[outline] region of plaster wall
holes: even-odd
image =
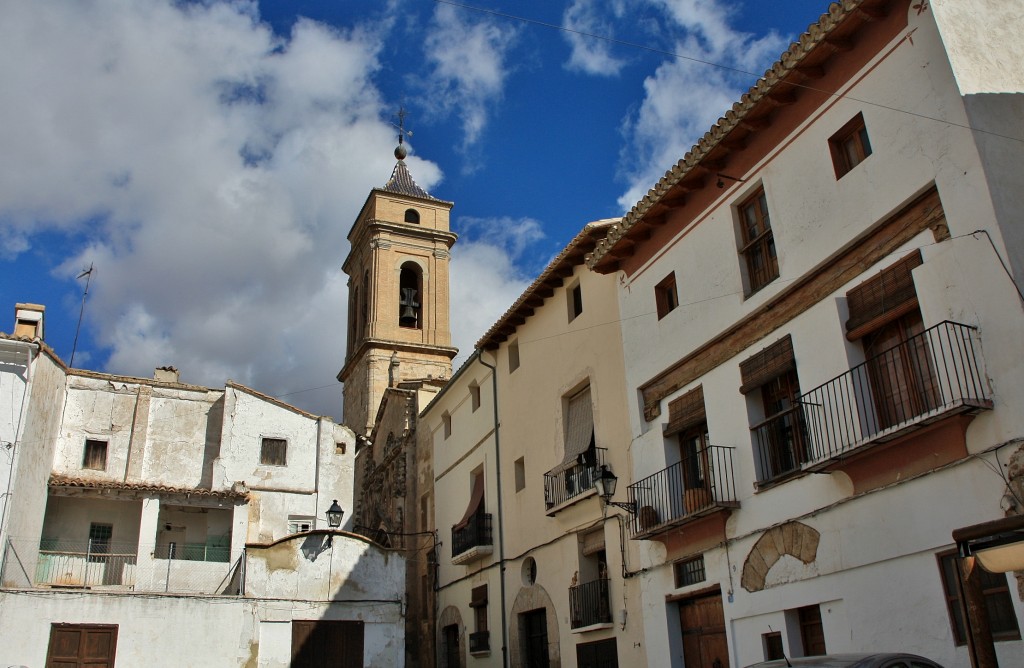
[[[1018,38],[1024,30],[1024,17],[1000,0],[932,0],[931,6],[961,94],[1024,92],[1024,75],[1018,65],[1024,61],[1024,46]]]

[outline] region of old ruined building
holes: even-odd
[[[18,304],[14,335],[0,334],[0,386],[4,407],[0,436],[5,457],[1,467],[3,560],[0,582],[0,663],[34,665],[271,666],[365,665],[401,666],[405,632],[402,623],[404,559],[349,531],[353,519],[331,529],[324,514],[334,502],[351,509],[354,436],[351,430],[230,381],[220,389],[182,383],[175,368],[159,368],[150,380],[69,368],[43,341],[43,306]]]

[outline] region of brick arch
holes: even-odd
[[[800,522],[793,521],[767,530],[752,548],[744,563],[741,582],[742,587],[750,592],[760,591],[764,589],[766,576],[783,555],[789,555],[799,560],[805,564],[809,564],[815,561],[820,538],[819,532],[813,528]]]
[[[460,665],[466,666],[466,630],[459,610],[456,606],[449,605],[441,611],[438,617],[436,631],[436,655],[437,665],[445,665],[444,644],[444,636],[443,629],[448,626],[453,625],[457,625],[459,630],[458,651]]]

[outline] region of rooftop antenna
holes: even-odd
[[[394,153],[397,160],[403,160],[407,156],[408,152],[404,145],[404,136],[413,137],[413,132],[404,128],[404,120],[408,113],[402,104],[397,114],[398,124],[391,123],[398,131],[398,148],[397,146]]]
[[[73,368],[80,328],[83,318],[86,299],[90,285],[94,267],[92,261],[89,268],[78,275],[76,281],[86,276],[87,280],[83,294],[80,309],[80,313],[77,325],[69,366]]]

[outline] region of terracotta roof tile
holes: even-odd
[[[243,501],[248,500],[248,493],[239,491],[227,490],[220,491],[188,487],[178,487],[153,483],[85,479],[52,473],[48,483],[50,487],[70,487],[82,489],[101,489],[135,491],[159,494],[170,494]]]

